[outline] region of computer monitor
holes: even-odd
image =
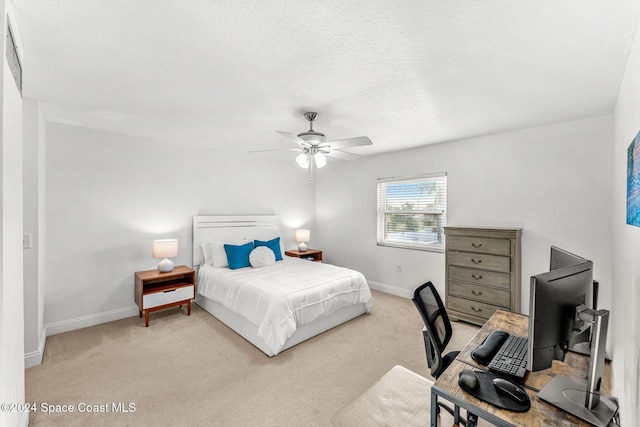
[[[564,360],[570,342],[590,327],[592,327],[587,385],[580,383],[557,374],[538,394],[540,398],[597,426],[606,426],[617,410],[617,400],[600,393],[609,311],[586,307],[593,301],[594,284],[593,277],[593,262],[558,248],[552,246],[551,253],[550,271],[535,275],[531,277],[528,341],[528,371],[537,371],[551,367],[553,360]]]
[[[593,273],[593,266],[592,262],[559,249],[552,246],[551,261],[552,270],[531,277],[528,362],[527,369],[531,371],[537,371],[551,367],[553,359],[563,361],[571,339],[578,335],[578,330],[583,331],[582,325],[576,325],[576,308],[588,302],[592,291]]]
[[[589,261],[588,260],[558,247],[552,246],[550,257],[550,271],[558,270],[567,267],[575,266]],[[591,328],[588,328],[581,333],[575,334],[571,337],[568,350],[582,354],[589,355],[591,342]],[[585,306],[597,311],[599,286],[599,282],[593,279],[592,283],[591,292],[586,297]]]

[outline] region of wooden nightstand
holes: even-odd
[[[145,314],[145,326],[148,327],[149,323],[149,313],[153,311],[159,310],[175,306],[187,305],[187,314],[190,315],[191,307],[191,299],[195,298],[195,271],[185,266],[177,266],[171,272],[163,273],[156,270],[151,270],[136,272],[134,276],[135,282],[134,290],[135,294],[135,300],[139,308],[139,316],[142,317],[143,310]]]
[[[321,250],[311,249],[307,249],[306,251],[302,252],[298,250],[293,250],[285,251],[285,255],[299,258],[303,259],[307,259],[316,262],[322,262],[323,255]]]

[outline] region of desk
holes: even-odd
[[[458,384],[458,374],[464,369],[487,370],[486,366],[478,364],[471,356],[471,352],[480,345],[493,330],[504,330],[513,335],[527,336],[529,317],[524,315],[498,310],[485,324],[462,350],[458,356],[435,383],[431,390],[431,408],[436,408],[438,397],[441,397],[498,426],[544,426],[548,425],[561,426],[588,426],[589,424],[574,416],[561,410],[537,397],[537,392],[556,375],[560,374],[586,383],[589,357],[568,352],[564,362],[554,361],[551,368],[537,372],[528,372],[525,377],[524,385],[531,400],[531,408],[528,412],[520,413],[501,409],[474,397],[460,388]],[[611,389],[611,371],[610,364],[605,364],[602,391],[608,394]],[[436,427],[437,419],[436,411],[431,411],[431,426]]]

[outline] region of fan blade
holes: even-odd
[[[360,137],[350,138],[346,139],[331,141],[327,141],[326,145],[332,148],[344,148],[351,147],[368,145],[372,145],[372,141],[366,136],[362,136]]]
[[[291,133],[280,131],[275,131],[278,133],[290,139],[300,146],[308,146],[308,143],[296,135],[295,135]]]
[[[259,150],[255,150],[247,151],[247,153],[267,152],[286,151],[290,151],[301,152],[304,150],[300,148],[287,148],[281,149],[283,148],[279,148],[277,149],[271,149]]]
[[[342,151],[340,150],[332,149],[325,155],[335,158],[343,160],[353,160],[360,157],[359,155]]]

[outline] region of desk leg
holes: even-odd
[[[438,397],[432,390],[431,393],[431,407],[430,414],[431,424],[430,422],[431,427],[437,427],[437,421],[438,413],[437,409],[438,407],[437,400],[438,402]]]

